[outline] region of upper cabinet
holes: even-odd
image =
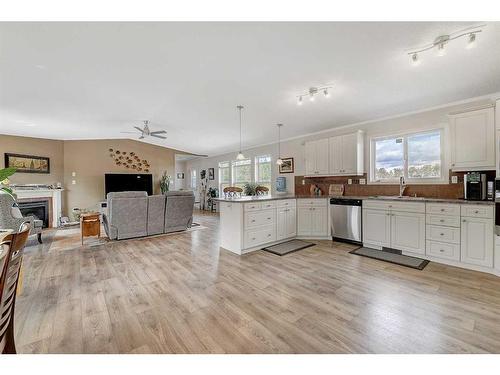
[[[495,169],[495,131],[494,108],[486,108],[457,114],[453,114],[449,116],[450,122],[451,148],[451,166],[453,170],[474,169]]]
[[[361,130],[357,132],[350,134],[339,136],[329,138],[329,175],[362,175],[364,172],[364,134]]]
[[[364,160],[363,154],[364,150],[364,134],[361,130],[355,133],[323,139],[315,141],[306,142],[305,147],[305,155],[306,175],[310,176],[319,175],[329,176],[336,175],[361,175],[365,172],[363,166]]]
[[[328,175],[329,171],[329,156],[328,139],[323,139],[319,140],[306,142],[305,147],[306,175]]]

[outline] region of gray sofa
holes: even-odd
[[[42,237],[43,221],[35,218],[34,216],[23,217],[18,207],[16,202],[12,196],[6,192],[0,191],[0,228],[5,229],[11,229],[17,232],[23,222],[30,222],[30,235],[37,235],[38,242],[42,244]]]
[[[146,192],[118,192],[108,193],[107,198],[108,214],[103,216],[104,226],[107,234],[110,239],[122,239],[133,238],[185,230],[191,226],[193,213],[194,201],[194,196],[193,192],[183,191],[174,191],[166,193],[168,195],[158,195],[148,196]]]

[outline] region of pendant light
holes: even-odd
[[[276,163],[277,165],[281,165],[283,164],[283,160],[281,158],[280,141],[280,131],[283,124],[277,124],[278,130],[278,157]]]
[[[241,150],[242,148],[242,109],[245,108],[241,105],[238,105],[237,108],[239,111],[239,119],[240,133],[240,137],[239,152],[237,156],[236,157],[237,160],[244,160],[245,158]]]

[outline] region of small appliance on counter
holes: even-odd
[[[487,199],[487,176],[485,173],[473,172],[469,172],[464,175],[464,198],[467,200],[474,200],[478,201]]]

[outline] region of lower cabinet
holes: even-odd
[[[315,199],[299,199],[297,205],[297,236],[324,237],[328,236],[328,203],[326,199],[317,198]]]
[[[362,211],[363,215],[363,243],[366,245],[373,245],[379,247],[390,247],[391,237],[391,221],[390,212],[386,210],[363,209]]]
[[[488,267],[493,267],[493,250],[494,246],[493,241],[494,235],[493,220],[488,218],[464,217],[463,216],[461,224],[461,261],[469,264]]]
[[[291,207],[289,208],[278,208],[277,219],[277,240],[285,239],[296,236],[297,232],[296,213],[296,207]]]
[[[391,213],[391,248],[414,253],[425,254],[425,214],[400,212]]]

